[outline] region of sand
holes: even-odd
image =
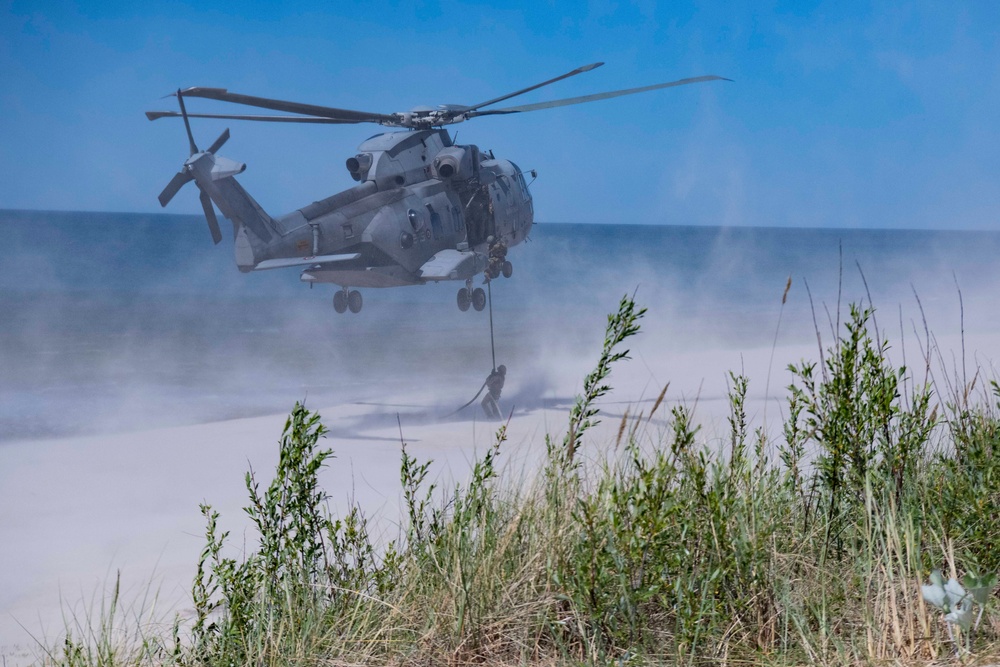
[[[5,443],[0,449],[0,653],[9,666],[26,662],[39,651],[38,643],[57,644],[69,623],[96,615],[120,573],[123,602],[148,608],[157,597],[153,617],[168,623],[176,613],[190,613],[190,585],[204,540],[204,523],[198,504],[207,502],[222,514],[220,528],[231,531],[230,546],[236,551],[253,537],[241,508],[246,504],[244,473],[251,466],[265,485],[272,475],[286,413],[149,430]],[[437,421],[425,406],[433,402],[425,395],[393,395],[387,389],[383,404],[344,403],[317,407],[333,433],[325,442],[336,454],[320,478],[335,514],[353,500],[380,519],[379,526],[388,539],[398,535],[400,430],[395,418],[398,413],[409,451],[421,460],[434,459],[433,476],[446,487],[468,475],[472,460],[492,443],[497,424],[484,421],[477,405],[465,411],[461,420]],[[749,410],[756,425],[767,419],[773,430],[783,416],[781,397],[791,377],[784,369],[789,362],[818,356],[815,342],[798,340],[773,350],[768,346],[742,350],[735,346],[671,349],[652,336],[633,345],[633,359],[616,367],[611,378],[616,390],[601,403],[605,422],[592,433],[587,446],[595,453],[612,442],[624,409],[648,411],[665,382],[672,384],[660,416],[679,402],[695,407],[703,441],[719,444],[725,437],[727,370],[741,371],[751,378]],[[550,361],[565,370],[531,407],[514,407],[505,453],[513,468],[530,475],[544,449],[545,433],[559,438],[565,430],[568,406],[599,351],[596,347],[588,358],[567,360],[550,350]],[[969,360],[994,358],[998,336],[966,339]],[[504,396],[524,394],[514,376]],[[945,339],[941,349],[960,350],[958,339]],[[654,420],[648,434],[653,437],[664,422]]]

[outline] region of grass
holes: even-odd
[[[963,636],[958,656],[941,614],[923,602],[920,585],[935,568],[954,575],[1000,571],[1000,385],[976,392],[974,383],[944,396],[887,360],[888,343],[872,323],[872,311],[854,308],[820,363],[794,364],[780,442],[750,428],[745,406],[749,379],[730,377],[730,435],[721,453],[702,440],[688,408],[672,407],[663,430],[649,420],[664,405],[662,393],[650,413],[623,417],[613,451],[584,455],[612,367],[629,355],[623,347],[645,313],[626,297],[608,322],[602,354],[570,414],[564,439],[547,438],[543,467],[528,481],[501,475],[506,430],[503,426],[466,483],[444,491],[426,483],[430,462],[416,461],[401,442],[401,488],[406,511],[402,533],[394,542],[379,542],[359,506],[332,518],[316,476],[331,454],[318,446],[325,431],[318,415],[297,404],[286,422],[275,479],[263,490],[252,470],[246,477],[249,515],[259,535],[259,548],[237,561],[217,526],[218,513],[205,505],[205,544],[191,594],[196,613],[192,622],[150,632],[75,628],[41,661],[65,665],[614,664],[908,664],[995,659],[1000,654],[993,593],[978,631]]]

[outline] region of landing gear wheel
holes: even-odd
[[[476,311],[481,311],[485,309],[487,299],[485,291],[481,288],[476,288],[472,294],[472,305]]]
[[[348,298],[346,292],[342,290],[339,290],[334,293],[333,300],[333,307],[337,313],[343,313],[347,310],[348,304]]]
[[[502,265],[501,269],[502,275],[503,273],[504,278],[511,278],[513,270],[512,262],[505,260]]]
[[[459,309],[464,312],[467,311],[472,303],[472,296],[469,289],[465,288],[459,288],[457,296],[457,304]]]
[[[355,290],[353,290],[348,293],[347,299],[347,303],[352,313],[357,313],[361,311],[363,302],[361,293]]]

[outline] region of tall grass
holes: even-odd
[[[652,413],[664,406],[662,393],[649,414],[623,417],[614,451],[581,451],[601,446],[589,438],[612,366],[628,356],[622,346],[637,330],[644,311],[626,297],[609,320],[600,359],[572,410],[564,439],[547,439],[543,467],[528,480],[501,475],[506,429],[501,427],[492,446],[475,462],[469,481],[444,492],[427,483],[430,461],[418,461],[401,445],[401,486],[405,507],[404,527],[395,542],[377,541],[359,506],[338,518],[330,516],[316,476],[331,454],[318,446],[325,431],[318,415],[296,404],[285,427],[275,479],[262,491],[253,471],[247,474],[248,514],[259,534],[259,548],[239,560],[229,556],[227,535],[218,533],[216,512],[205,505],[205,544],[192,592],[196,614],[186,637],[162,642],[163,650],[122,653],[122,660],[84,652],[72,636],[49,660],[66,664],[276,665],[281,664],[573,664],[676,663],[827,664],[931,661],[951,656],[945,623],[921,598],[920,583],[931,570],[994,572],[1000,567],[1000,425],[997,384],[977,402],[964,394],[942,397],[888,360],[886,339],[872,327],[871,311],[852,308],[836,342],[821,363],[793,364],[781,441],[750,429],[746,407],[749,379],[730,376],[729,438],[722,449],[702,440],[690,411],[682,405],[670,408],[665,430],[652,427]],[[985,623],[968,644],[975,656],[998,655],[996,627]]]

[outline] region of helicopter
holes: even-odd
[[[194,87],[174,92],[180,111],[146,111],[149,121],[167,117],[183,118],[191,155],[157,198],[164,208],[185,184],[194,180],[214,244],[223,240],[215,207],[233,224],[235,263],[241,272],[289,268],[301,269],[300,280],[306,284],[329,283],[340,287],[333,294],[334,311],[360,313],[364,302],[358,288],[381,288],[464,280],[455,300],[460,310],[484,310],[487,296],[482,287],[473,287],[473,279],[482,273],[485,281],[514,273],[507,251],[527,238],[534,222],[533,200],[525,174],[515,163],[471,144],[458,146],[444,127],[482,116],[512,114],[595,101],[671,87],[726,79],[712,74],[641,87],[503,108],[487,107],[604,65],[599,61],[523,89],[469,106],[450,104],[385,114],[326,107],[234,93],[222,88]],[[346,168],[357,185],[279,217],[271,217],[234,177],[246,170],[245,164],[216,154],[231,136],[228,127],[205,151],[197,148],[191,128],[190,118],[325,124],[373,124],[405,130],[378,134],[360,144],[357,154],[346,159]],[[186,98],[203,98],[296,115],[188,113]]]

